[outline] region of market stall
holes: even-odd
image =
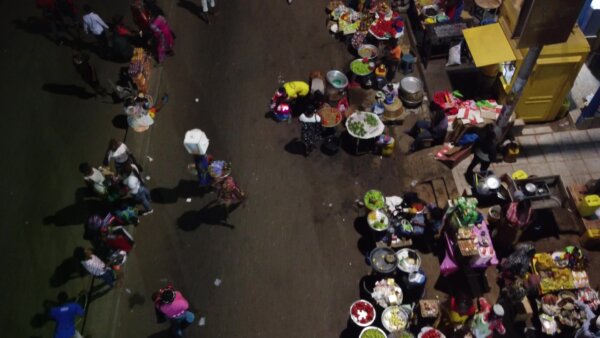
[[[551,253],[536,253],[531,262],[531,273],[539,278],[539,296],[535,301],[537,305],[541,331],[548,335],[556,335],[562,332],[567,333],[571,331],[572,335],[583,323],[589,314],[584,308],[588,307],[594,312],[599,306],[598,293],[590,288],[588,276],[585,270],[585,261],[583,255],[577,247],[568,247],[563,251],[558,251]]]
[[[449,207],[445,216],[444,237],[445,256],[440,266],[440,274],[446,277],[459,271],[464,274],[473,294],[481,294],[482,288],[480,281],[480,277],[488,267],[497,265],[499,262],[492,242],[490,230],[483,216],[477,209],[477,199],[461,197],[455,200],[449,201]]]
[[[383,133],[385,127],[383,123],[376,114],[371,112],[357,111],[348,117],[345,124],[349,134],[355,141],[355,154],[366,153],[370,151],[370,148],[361,152],[359,148],[361,141],[368,140],[374,141],[374,139]]]

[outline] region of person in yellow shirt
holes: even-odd
[[[287,97],[291,100],[308,95],[310,88],[308,84],[308,83],[301,81],[291,81],[293,82],[288,82],[283,85],[283,87],[286,93]]]

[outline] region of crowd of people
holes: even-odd
[[[126,144],[115,139],[110,139],[102,166],[80,163],[79,169],[84,181],[101,206],[86,222],[84,238],[90,241],[90,247],[76,247],[73,258],[80,263],[82,274],[88,274],[102,283],[91,289],[87,297],[93,297],[103,295],[122,283],[122,266],[127,259],[127,255],[136,245],[128,226],[138,226],[141,217],[154,213],[150,191],[142,174],[144,170]],[[132,0],[130,7],[133,25],[126,24],[123,14],[107,19],[88,4],[78,5],[72,0],[35,0],[35,6],[41,10],[44,34],[58,46],[66,45],[73,49],[73,66],[85,84],[93,90],[92,96],[106,97],[111,95],[99,78],[91,53],[96,53],[101,59],[117,62],[130,62],[135,47],[151,51],[157,66],[162,65],[168,56],[174,55],[174,43],[176,36],[169,24],[165,14],[154,0]],[[183,337],[183,327],[193,321],[195,316],[189,309],[188,302],[179,291],[169,285],[157,292],[152,298],[160,321],[167,319],[171,324],[172,337]],[[226,219],[230,211],[245,200],[245,195],[232,177],[211,177],[208,171],[209,160],[207,156],[199,156],[197,160],[200,189],[216,192],[215,203],[224,209]],[[55,338],[83,337],[76,329],[76,319],[85,315],[85,305],[69,299],[64,292],[58,305],[49,310],[48,317],[56,321]],[[201,14],[209,24],[209,16],[217,15],[215,0],[201,0]],[[116,89],[112,94],[116,103],[130,98],[137,100],[146,96],[133,90],[124,97]],[[166,94],[154,107],[157,112],[167,100]]]
[[[175,36],[163,12],[156,4],[155,0],[134,0],[130,7],[135,26],[126,25],[122,15],[113,16],[110,20],[106,20],[88,4],[83,4],[81,15],[73,0],[36,0],[36,5],[42,12],[42,17],[45,24],[48,37],[58,45],[67,44],[73,48],[76,54],[80,54],[84,49],[91,49],[103,58],[119,62],[125,62],[131,59],[134,47],[148,48],[153,51],[158,64],[162,64],[167,56],[175,54],[173,49]],[[86,36],[93,38],[94,42],[89,47],[86,43]],[[214,9],[214,1],[211,4]]]

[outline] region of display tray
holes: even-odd
[[[532,271],[540,277],[540,284],[539,288],[541,294],[545,294],[558,291],[578,289],[580,288],[589,287],[589,279],[585,271],[574,271],[567,267],[562,267],[557,264],[550,253],[536,253],[532,260]]]

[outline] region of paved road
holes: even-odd
[[[316,152],[308,160],[289,151],[288,143],[299,134],[299,125],[279,125],[263,117],[280,73],[286,80],[306,79],[309,71],[343,67],[351,57],[326,31],[323,4],[296,1],[291,7],[283,0],[218,2],[222,12],[209,27],[193,12],[195,1],[159,1],[177,34],[175,57],[168,59],[162,70],[160,92],[169,92],[171,100],[148,133],[127,136],[140,158],[150,155],[155,161],[144,163],[155,202],[155,214],[145,218],[135,232],[137,246],[128,264],[124,287],[91,304],[87,330],[93,337],[166,337],[165,326],[155,324],[149,295],[169,279],[181,290],[206,320],[206,326],[189,328],[189,337],[338,337],[347,329],[347,306],[358,297],[358,280],[368,271],[359,249],[360,234],[355,229],[354,199],[370,187],[400,185],[398,163],[340,153],[332,159]],[[96,202],[81,200],[82,192],[76,165],[83,160],[99,161],[108,137],[124,135],[110,123],[120,108],[93,98],[85,100],[69,95],[57,95],[41,89],[47,83],[83,85],[70,66],[70,48],[56,46],[39,34],[16,28],[15,21],[38,15],[32,4],[0,4],[8,19],[0,23],[3,41],[8,41],[2,53],[3,80],[1,92],[11,98],[4,105],[2,154],[7,158],[2,169],[2,203],[3,227],[1,263],[8,268],[2,283],[14,289],[6,291],[8,303],[0,311],[1,324],[7,337],[49,336],[53,324],[31,322],[46,300],[54,299],[59,291],[66,290],[72,295],[87,286],[89,279],[79,277],[50,285],[50,277],[77,245],[84,245],[82,223]],[[218,211],[202,209],[214,196],[197,196],[193,177],[185,169],[190,159],[181,145],[185,130],[198,126],[209,134],[213,155],[234,162],[234,175],[249,196],[247,207],[236,210],[225,225],[220,223]],[[96,2],[100,13],[129,13],[123,1]],[[104,74],[116,74],[118,65],[98,60]],[[218,288],[212,283],[217,277],[224,281]]]

